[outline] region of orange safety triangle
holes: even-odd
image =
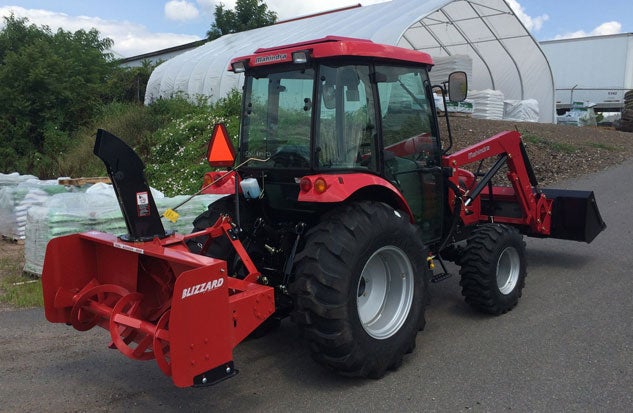
[[[217,166],[228,167],[233,166],[235,159],[235,151],[228,135],[228,133],[224,124],[215,124],[209,145],[208,156],[208,162],[213,166]]]

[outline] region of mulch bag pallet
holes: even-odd
[[[533,99],[529,99],[525,100],[504,100],[504,113],[503,120],[525,122],[539,122],[539,105],[537,100]]]
[[[450,73],[457,71],[462,71],[466,73],[468,79],[472,79],[472,58],[467,55],[459,55],[444,56],[433,56],[434,66],[428,74],[432,84],[440,84],[448,80]]]
[[[485,89],[486,90],[474,91],[469,91],[468,97],[473,103],[473,112],[472,117],[482,119],[499,120],[503,119],[504,113],[504,96],[502,92],[497,90]]]
[[[12,174],[0,174],[0,236],[14,240],[25,240],[27,213],[31,207],[44,205],[52,195],[78,189],[71,187],[59,186],[56,180],[40,180],[33,176],[29,175],[21,175],[14,173]]]
[[[562,124],[578,126],[597,126],[597,118],[594,109],[595,103],[573,102],[571,110],[564,114],[556,118],[558,124]]]
[[[100,190],[83,193],[65,193],[52,196],[45,206],[34,207],[29,210],[27,216],[25,247],[25,271],[37,275],[41,274],[47,244],[49,240],[55,237],[91,230],[95,230],[120,235],[127,233],[125,222],[113,191],[109,193]],[[198,195],[177,209],[180,218],[175,224],[163,218],[163,224],[166,230],[173,231],[184,234],[189,233],[193,230],[193,220],[201,213],[207,210],[208,205],[224,195]],[[155,197],[157,208],[160,214],[169,208],[174,208],[188,197],[183,195],[174,197]]]

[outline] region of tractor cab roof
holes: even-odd
[[[344,56],[355,57],[368,57],[391,61],[419,64],[433,65],[433,60],[429,54],[414,50],[394,46],[377,44],[369,40],[343,37],[327,36],[327,37],[304,42],[269,48],[259,48],[251,55],[239,57],[231,60],[229,70],[238,73],[250,68],[276,64],[297,62],[297,59],[303,59],[304,63],[307,59],[319,59]]]

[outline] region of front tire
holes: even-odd
[[[459,261],[461,267],[460,272],[461,278],[462,294],[465,298],[466,302],[479,311],[495,315],[506,313],[516,306],[524,288],[526,275],[525,243],[521,234],[514,228],[497,224],[486,224],[477,229],[469,239],[464,254]]]
[[[306,236],[306,244],[295,260],[296,278],[291,290],[296,298],[296,311],[293,317],[303,329],[310,343],[313,357],[316,361],[345,375],[362,377],[381,378],[388,369],[397,369],[402,362],[403,355],[414,350],[416,333],[424,327],[424,307],[426,303],[428,271],[426,260],[428,253],[414,227],[405,215],[382,203],[366,202],[345,206],[315,227]]]

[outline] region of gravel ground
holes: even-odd
[[[485,139],[505,130],[518,130],[522,135],[530,159],[540,184],[545,185],[603,170],[610,166],[619,164],[633,156],[633,133],[621,132],[612,128],[600,127],[578,127],[574,126],[536,123],[484,120],[465,117],[452,117],[451,122],[455,149],[463,148]],[[445,132],[442,136],[447,136]]]

